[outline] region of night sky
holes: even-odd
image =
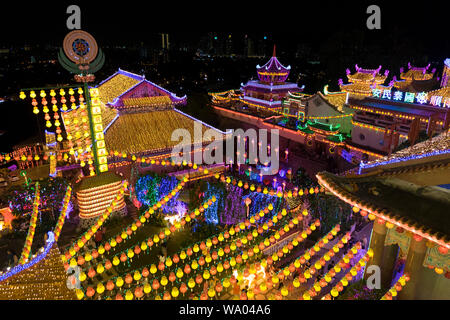
[[[450,31],[446,16],[448,13],[446,1],[329,1],[273,1],[267,2],[257,1],[132,1],[108,1],[76,2],[82,10],[82,29],[94,35],[100,44],[126,44],[145,41],[162,32],[170,32],[174,43],[179,39],[195,43],[208,31],[215,31],[261,33],[270,32],[272,40],[287,48],[299,42],[304,42],[314,46],[337,34],[344,33],[351,39],[353,33],[361,33],[366,43],[382,46],[395,45],[396,41],[408,41],[412,47],[427,47],[428,52],[433,55],[449,51],[449,39],[444,33]],[[2,18],[0,22],[3,44],[11,42],[20,43],[25,42],[53,43],[58,45],[68,31],[66,27],[66,7],[74,1],[43,2],[33,3],[14,1],[2,3]],[[382,30],[368,30],[366,26],[367,15],[366,10],[369,4],[376,4],[380,6],[382,15]]]

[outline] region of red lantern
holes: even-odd
[[[90,286],[89,286],[86,291],[86,295],[89,297],[91,297],[95,294],[95,290]]]
[[[142,287],[136,287],[135,292],[134,290],[134,294],[137,298],[141,298],[143,295],[143,291]]]
[[[173,284],[173,283],[176,279],[176,277],[174,273],[175,272],[170,272],[169,277],[170,278],[168,278],[171,283]]]
[[[184,295],[187,291],[187,287],[185,283],[183,283],[185,282],[181,283],[179,291]]]
[[[160,285],[158,280],[156,279],[154,279],[152,285],[152,287],[155,291],[159,289]]]
[[[133,280],[133,279],[130,274],[127,274],[125,277],[125,281],[127,284],[131,284]]]
[[[148,277],[149,273],[149,271],[146,266],[142,271],[142,275],[145,277]]]
[[[109,280],[106,285],[107,290],[110,291],[114,289],[114,285],[115,286],[113,281]]]

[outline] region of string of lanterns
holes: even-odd
[[[321,300],[331,300],[333,296],[336,299],[339,295],[349,283],[354,277],[357,273],[357,268],[362,268],[369,260],[373,255],[373,250],[369,249],[366,253],[345,275],[331,290],[328,294],[324,296]]]
[[[270,190],[266,187],[259,186],[261,185],[256,186],[253,184],[249,184],[249,182],[244,182],[241,180],[236,179],[231,176],[227,176],[216,173],[215,176],[216,179],[220,179],[221,182],[242,188],[245,190],[249,189],[250,191],[255,192],[262,193],[266,195],[268,194],[272,196],[276,196],[280,198],[284,197],[285,198],[290,198],[300,196],[317,194],[320,192],[325,192],[325,189],[322,187],[317,187],[313,188],[313,187],[302,189],[301,188],[297,190],[297,186],[293,191],[291,190],[283,192],[270,188]]]
[[[158,268],[154,265],[150,265],[150,273],[155,274],[159,270],[163,276],[160,280],[162,285],[165,286],[167,278],[164,274],[165,269],[171,267],[175,261],[175,265],[180,261],[180,257],[184,261],[188,256],[190,261],[196,254],[204,252],[213,245],[216,246],[219,242],[223,242],[231,236],[236,235],[246,229],[246,224],[250,227],[250,221],[245,221],[248,223],[240,223],[231,227],[229,231],[219,235],[218,237],[214,236],[209,238],[198,245],[197,243],[187,249],[175,254],[172,259],[170,258],[166,259],[165,263],[160,262]],[[248,254],[239,255],[236,259],[232,258],[221,267],[215,268],[215,262],[219,262],[221,256],[228,255],[231,251],[235,251],[239,247],[249,242],[248,238],[244,237],[223,248],[219,246],[219,250],[211,255],[208,253],[202,255],[193,261],[188,269],[185,265],[185,273],[181,274],[180,269],[177,272],[179,280],[185,275],[190,273],[190,270],[195,270],[202,267],[206,263],[208,264],[214,260],[211,270],[213,273],[218,270],[228,269],[229,267],[248,259]],[[134,271],[135,277],[126,276],[126,283],[130,285],[133,280],[137,281],[141,278],[137,274],[146,274],[148,277],[148,270],[146,266],[141,272]],[[274,209],[272,204],[260,212],[260,217],[263,218],[265,214]],[[120,287],[124,284],[122,277],[117,277],[116,286]],[[154,291],[159,287],[159,282],[156,278],[154,281]],[[201,283],[200,279],[197,275],[196,282]],[[267,222],[266,227],[262,228],[268,230],[269,224]],[[278,217],[273,216],[274,220],[278,222]],[[204,275],[208,278],[208,272]],[[173,275],[170,278],[174,280]],[[285,210],[284,217],[287,213]],[[199,276],[203,279],[202,275]]]
[[[156,210],[160,209],[174,196],[182,189],[186,182],[187,177],[184,177],[180,183],[168,194],[162,197],[156,204],[151,207],[137,219],[137,221],[132,223],[124,228],[105,242],[104,248],[108,251],[112,248],[114,249],[117,244],[127,240],[136,230],[144,225],[144,224]],[[95,249],[90,251],[85,249],[85,256],[94,254],[94,250],[95,251],[99,252]],[[65,256],[68,262],[71,257],[76,258],[75,254],[71,255],[66,252]],[[104,250],[99,248],[102,252]],[[74,264],[73,260],[71,263]]]
[[[406,284],[410,279],[410,278],[409,274],[403,274],[397,281],[388,291],[380,300],[392,300],[394,296],[395,298],[400,290],[401,291]]]
[[[98,217],[96,221],[88,230],[84,232],[72,246],[67,250],[65,254],[61,256],[63,261],[63,262],[67,263],[70,259],[72,257],[92,238],[110,215],[112,213],[113,209],[116,204],[116,201],[119,201],[128,187],[128,182],[124,182],[121,187],[115,199],[111,202],[110,206],[106,209],[104,214]]]
[[[320,221],[316,219],[303,233],[292,240],[286,245],[271,256],[261,261],[259,265],[265,268],[269,265],[271,265],[276,261],[280,260],[284,255],[288,255],[294,247],[298,246],[298,244],[306,239],[308,235],[320,225]],[[295,268],[300,267],[299,261],[295,265],[293,264],[285,268],[281,271],[285,274],[275,274],[271,279],[267,279],[262,287],[257,289],[263,293],[268,290],[267,286],[272,287],[273,283],[278,283],[280,280],[280,276],[283,277],[295,271]],[[222,287],[228,288],[231,282],[234,282],[240,279],[236,279],[232,276],[222,280]],[[254,274],[258,268],[253,263],[249,268],[245,269],[243,273]],[[260,250],[262,251],[270,246],[274,241],[267,242],[267,237],[265,241],[260,243]],[[246,297],[239,297],[243,299],[251,298],[255,295],[254,291],[249,290]],[[300,216],[293,219],[287,224],[285,226],[290,224],[296,219],[302,219],[302,217]],[[209,294],[211,289],[210,287],[207,294],[210,298],[214,297]],[[237,271],[237,267],[232,269],[232,272]],[[283,226],[280,231],[285,229]],[[217,285],[216,290],[217,292]]]
[[[19,264],[25,264],[28,260],[31,252],[31,248],[33,241],[36,227],[36,223],[39,212],[40,198],[40,187],[39,183],[36,183],[35,192],[33,203],[33,207],[31,215],[30,220],[28,231],[25,241],[25,244],[21,255],[19,260]]]
[[[71,196],[72,192],[72,187],[69,185],[66,190],[65,196],[64,197],[61,211],[54,230],[55,240],[56,243],[60,235],[62,228],[64,224],[67,211]]]
[[[326,262],[330,260],[335,254],[339,253],[340,249],[343,248],[344,244],[347,243],[350,238],[350,234],[346,233],[329,251],[321,256],[316,262],[316,263],[306,270],[293,280],[298,284],[305,283],[319,270],[326,265]],[[311,300],[311,295],[315,296],[316,294],[314,290],[310,290],[310,292],[305,292],[300,299],[307,300]],[[313,248],[315,252],[320,252],[320,248]],[[319,249],[319,251],[316,250]]]
[[[320,239],[308,250],[304,254],[299,257],[287,267],[283,269],[278,271],[275,275],[279,278],[280,281],[284,280],[288,275],[294,272],[295,268],[299,268],[312,258],[318,252],[323,248],[325,244],[326,244],[334,238],[340,230],[340,225],[336,225],[324,236]],[[295,288],[300,287],[300,281],[297,276],[297,279],[294,279],[292,283]],[[282,299],[282,293],[276,296],[280,299]]]
[[[329,285],[331,281],[335,278],[335,276],[345,268],[350,261],[361,249],[361,243],[357,242],[352,248],[348,250],[348,251],[334,267],[328,271],[320,281],[316,281],[309,290],[310,290],[310,296],[318,295],[323,288]],[[315,290],[314,294],[312,294],[312,290]],[[352,273],[353,277],[357,274]],[[357,268],[357,271],[360,271],[360,268]]]
[[[200,207],[196,209],[190,214],[173,224],[168,228],[166,228],[158,234],[155,234],[142,241],[141,246],[137,245],[126,248],[115,254],[112,260],[112,265],[116,266],[129,260],[132,261],[133,257],[138,256],[140,253],[145,252],[149,253],[150,248],[155,245],[161,244],[167,240],[169,236],[178,231],[188,222],[194,220],[217,199],[214,196],[213,197],[204,202]],[[71,260],[71,265],[83,265],[85,261],[89,261],[93,258],[96,258],[98,255],[103,256],[103,254],[111,249],[111,245],[103,247],[101,244],[99,248],[91,253],[86,253],[85,258],[80,257],[76,262],[75,259]],[[135,232],[139,222],[139,221],[131,227],[131,231]],[[128,237],[127,232],[124,236],[123,232],[120,238]],[[110,265],[111,261],[107,260],[104,264]],[[89,254],[93,254],[91,258],[89,258]]]

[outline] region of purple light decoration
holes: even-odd
[[[351,74],[351,72],[349,68],[346,69],[346,74],[349,75]]]
[[[343,81],[344,80],[340,79],[339,78],[338,83],[341,87],[343,85]]]
[[[441,155],[450,153],[450,149],[446,149],[444,150],[440,150],[432,152],[404,157],[397,158],[381,162],[374,163],[370,164],[364,164],[362,161],[359,166],[359,173],[357,174],[361,174],[362,169],[371,168],[376,167],[382,165],[386,165],[394,163],[397,163],[405,161],[420,159],[432,156]]]
[[[389,70],[385,70],[384,76],[387,77],[388,76],[390,71]]]
[[[404,73],[404,67],[401,67],[400,69],[400,73]]]
[[[48,232],[48,238],[43,252],[32,259],[32,260],[25,264],[20,264],[14,267],[8,272],[4,274],[0,275],[0,282],[5,280],[12,276],[29,268],[33,266],[44,259],[47,256],[55,242],[55,240],[53,232]]]

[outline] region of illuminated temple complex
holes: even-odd
[[[389,86],[384,86],[388,76],[390,70],[386,70],[384,74],[380,74],[382,67],[381,65],[378,69],[364,69],[356,65],[355,68],[356,72],[352,74],[349,68],[346,71],[349,84],[344,84],[342,79],[339,80],[339,85],[341,90],[349,93],[355,95],[368,96],[372,95],[372,89],[389,89],[393,86],[390,83]]]
[[[337,197],[353,206],[353,210],[374,221],[370,244],[374,254],[368,264],[380,265],[382,286],[389,287],[396,276],[394,269],[397,261],[405,260],[404,273],[409,274],[410,280],[405,289],[398,293],[400,299],[408,300],[417,299],[450,299],[450,257],[448,253],[450,248],[450,217],[448,213],[450,206],[450,190],[440,187],[450,184],[450,140],[447,132],[436,137],[379,160],[361,164],[357,173],[339,176],[326,172],[317,174],[318,182]]]
[[[197,137],[194,133],[194,123],[201,127],[202,133],[209,129],[214,130],[219,136],[224,137],[224,133],[178,110],[177,107],[185,105],[187,100],[186,96],[180,98],[174,94],[139,75],[119,69],[116,73],[100,83],[97,87],[103,123],[103,132],[105,147],[108,152],[108,161],[110,165],[118,161],[122,161],[124,156],[128,155],[138,157],[144,156],[148,159],[165,159],[170,158],[173,147],[180,142],[171,140],[172,132],[178,129],[186,129],[190,134],[192,139],[189,146],[206,144],[211,141],[203,141],[203,136]],[[85,177],[76,189],[80,212],[80,218],[90,221],[102,213],[109,204],[120,187],[122,178],[113,173],[109,172],[93,177]],[[80,124],[75,123],[84,111],[79,108],[62,113],[65,127],[68,132],[75,131]],[[85,149],[91,144],[89,137],[79,135],[73,137],[74,144]],[[115,205],[115,211],[123,210],[125,206],[123,198]]]
[[[287,96],[289,92],[300,92],[304,89],[299,87],[294,83],[286,82],[290,72],[291,68],[290,66],[284,67],[278,60],[276,56],[275,46],[274,48],[273,55],[269,61],[265,65],[261,66],[257,65],[257,70],[258,80],[253,80],[248,82],[242,86],[241,90],[243,93],[242,101],[250,106],[277,109],[281,108],[282,99]]]

